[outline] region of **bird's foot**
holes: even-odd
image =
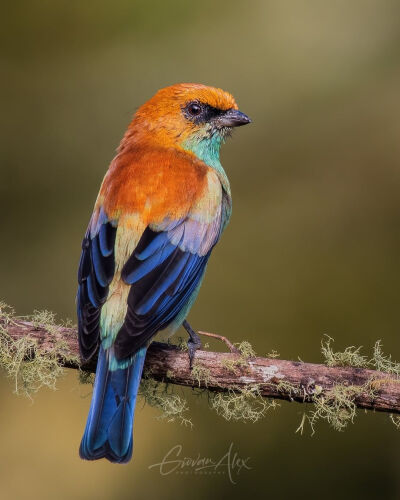
[[[190,371],[193,367],[193,363],[196,351],[202,346],[201,341],[199,336],[191,327],[189,323],[185,320],[183,323],[183,326],[189,335],[189,339],[187,343],[188,350],[189,356],[189,363]]]

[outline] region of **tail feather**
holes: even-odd
[[[102,458],[106,458],[112,462],[123,463],[129,461],[132,455],[133,441],[132,435],[134,411],[147,348],[140,349],[136,354],[131,365],[126,368],[110,371],[106,352],[101,346],[99,354],[92,400],[85,431],[79,450],[81,458],[88,460],[94,460]]]

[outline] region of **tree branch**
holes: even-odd
[[[257,384],[261,396],[301,402],[314,402],[314,398],[326,394],[339,384],[344,386],[359,388],[354,393],[354,402],[357,407],[367,409],[400,414],[400,379],[395,375],[369,369],[337,366],[329,367],[324,365],[259,357],[244,358],[241,354],[212,352],[200,350],[196,352],[194,371],[190,371],[188,354],[176,346],[153,342],[149,348],[145,367],[156,380],[184,386],[206,388],[213,391],[241,390]],[[77,333],[74,328],[54,327],[50,330],[42,325],[14,318],[10,320],[0,320],[0,326],[14,342],[27,337],[35,339],[41,352],[56,350],[61,365],[74,369],[82,368],[87,371],[95,371],[95,362],[85,366],[80,366]],[[27,352],[26,357],[28,360],[32,353]]]

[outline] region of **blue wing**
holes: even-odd
[[[89,360],[97,350],[99,342],[100,329],[99,325],[101,308],[107,298],[109,285],[114,274],[114,247],[116,231],[115,225],[106,218],[102,211],[96,221],[96,226],[93,230],[91,221],[83,241],[78,276],[77,309],[79,342],[81,355],[84,361]]]
[[[122,279],[131,286],[128,298],[128,305],[126,317],[114,343],[114,352],[118,360],[133,354],[147,343],[156,333],[169,325],[188,302],[200,283],[213,247],[218,240],[221,229],[220,216],[209,223],[201,223],[190,218],[173,222],[167,221],[156,228],[148,227],[144,232],[134,252],[125,265],[122,271]]]

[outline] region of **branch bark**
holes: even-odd
[[[390,374],[368,369],[348,367],[329,367],[325,365],[259,357],[248,358],[244,361],[240,354],[197,350],[194,365],[200,366],[203,373],[208,373],[204,380],[190,371],[188,354],[175,346],[154,342],[150,346],[147,354],[145,368],[151,371],[151,375],[157,380],[189,387],[206,388],[213,391],[239,390],[257,383],[262,395],[266,397],[302,402],[312,402],[313,396],[326,393],[336,384],[366,388],[354,398],[354,403],[360,408],[400,414],[400,379]],[[79,350],[76,330],[74,328],[58,327],[50,332],[44,327],[25,320],[14,320],[1,324],[13,341],[17,341],[26,336],[36,339],[39,349],[46,351],[55,350],[61,339],[64,345],[63,352],[59,353],[60,363],[69,368],[82,368],[88,371],[95,371],[95,361],[82,367],[79,362]],[[65,356],[65,348],[69,353]]]

